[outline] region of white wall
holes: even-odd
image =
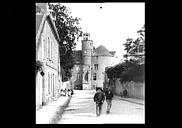
[[[40,36],[40,39],[41,43],[40,48],[36,51],[37,53],[37,59],[43,62],[43,69],[45,74],[44,75],[44,82],[43,79],[39,75],[37,79],[36,80],[36,105],[38,104],[42,104],[42,98],[46,104],[47,104],[53,100],[57,99],[59,95],[59,92],[61,81],[62,83],[61,78],[62,77],[58,76],[58,70],[60,70],[59,63],[59,52],[57,40],[56,40],[52,30],[49,24],[46,19],[43,29],[43,30]],[[48,43],[48,36],[50,41],[51,42],[49,46]],[[48,56],[48,49],[50,52],[50,56]],[[49,81],[48,79],[48,73],[50,77]],[[50,91],[48,91],[49,89],[47,88],[50,88]],[[60,82],[57,81],[60,79]],[[52,75],[52,79],[51,77]]]
[[[115,58],[114,57],[104,56],[100,56],[97,58],[98,57],[93,57],[92,66],[93,70],[92,75],[92,85],[97,85],[97,87],[103,87],[104,77],[105,67],[106,67],[111,64],[112,64]],[[97,79],[95,82],[93,79],[93,73],[96,73],[97,75]],[[94,64],[98,64],[98,70],[94,70]]]

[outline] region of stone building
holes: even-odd
[[[45,3],[39,3],[41,4],[36,4],[36,62],[40,62],[41,64],[41,68],[42,70],[37,72],[36,75],[36,109],[38,109],[43,105],[45,105],[55,100],[59,97],[59,89],[61,88],[62,84],[61,70],[60,66],[59,45],[58,43],[60,39],[59,38],[56,28],[51,16],[47,11],[47,4]]]
[[[82,50],[74,51],[75,59],[76,62],[72,71],[72,76],[71,80],[74,85],[75,90],[76,89],[87,90],[96,89],[94,88],[99,87],[103,88],[104,79],[105,67],[106,67],[112,63],[116,57],[115,56],[115,51],[109,51],[102,45],[98,46],[100,47],[95,48],[93,44],[93,40],[90,39],[90,34],[88,33],[84,33],[83,35],[82,46]]]

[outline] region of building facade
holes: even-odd
[[[50,14],[48,14],[46,10],[47,4],[41,4],[41,6],[40,7],[37,3],[36,7],[40,8],[43,10],[41,12],[37,12],[36,15],[36,63],[37,61],[41,62],[42,66],[42,72],[38,71],[36,74],[36,108],[38,109],[43,105],[45,105],[55,100],[59,97],[59,89],[60,89],[62,85],[62,81],[60,64],[59,45],[59,37],[54,23]],[[41,8],[41,7],[45,7],[46,8]]]
[[[91,90],[97,88],[95,87],[99,87],[103,88],[104,80],[105,67],[106,67],[114,62],[113,61],[115,58],[115,51],[109,51],[102,45],[96,48],[94,47],[93,42],[90,38],[90,34],[88,33],[84,33],[83,35],[82,46],[82,50],[76,51],[74,51],[76,63],[72,71],[72,77],[71,79],[75,89]]]

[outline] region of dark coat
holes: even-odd
[[[123,92],[123,96],[127,96],[128,93],[127,90],[124,90]]]
[[[103,92],[96,92],[96,94],[94,96],[94,102],[99,103],[103,103],[105,99],[105,96]]]
[[[110,90],[110,94],[109,91],[107,91],[106,93],[105,91],[106,100],[112,100],[113,96],[113,94]]]
[[[73,90],[71,90],[71,95],[73,95]]]

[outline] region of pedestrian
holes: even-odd
[[[71,96],[71,91],[72,90],[68,89],[68,96]]]
[[[68,89],[65,88],[65,96],[68,96]]]
[[[69,96],[69,89],[67,89],[67,96]]]
[[[128,94],[127,90],[125,89],[123,92],[123,96],[126,98]]]
[[[71,95],[73,95],[73,89],[71,89]]]
[[[107,109],[106,113],[110,113],[111,105],[112,107],[112,102],[113,94],[111,90],[109,90],[105,92],[106,99],[107,105]]]
[[[66,87],[63,91],[63,96],[66,96]]]
[[[103,93],[101,88],[98,88],[94,96],[94,101],[96,104],[96,115],[99,116],[100,116],[102,110],[102,106],[105,99],[105,97],[104,93]]]
[[[63,96],[63,89],[61,89],[60,94],[60,96]]]

